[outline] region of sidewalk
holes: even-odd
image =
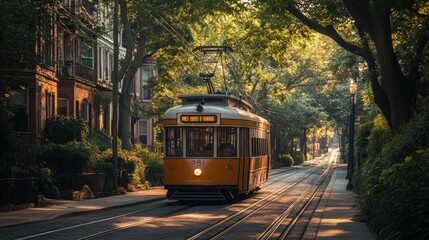
[[[303,238],[307,240],[312,239],[334,240],[347,239],[365,240],[370,239],[376,239],[370,232],[368,227],[365,223],[359,222],[355,219],[358,211],[355,206],[355,194],[352,192],[345,189],[348,182],[346,176],[347,164],[339,164],[336,169],[326,190],[309,225]]]
[[[165,199],[166,190],[161,187],[157,187],[149,190],[145,190],[137,192],[129,192],[124,195],[118,195],[107,197],[91,199],[81,201],[63,200],[47,200],[53,204],[46,207],[25,209],[16,211],[4,212],[0,212],[0,228],[3,227],[10,226],[32,222],[53,219],[62,216],[71,216],[89,212],[106,210],[129,205],[135,205],[140,203],[149,202],[160,199]]]
[[[357,239],[362,240],[371,239],[375,239],[371,234],[366,224],[355,220],[354,218],[358,210],[354,207],[355,203],[354,196],[352,192],[346,190],[346,186],[349,180],[345,179],[346,173],[346,164],[340,164],[337,167],[327,188],[307,229],[303,239],[334,239]],[[3,227],[44,220],[53,219],[60,216],[69,215],[77,215],[84,212],[105,210],[120,207],[126,205],[132,205],[156,200],[165,198],[166,191],[162,188],[153,188],[153,189],[137,192],[131,192],[127,194],[81,201],[71,201],[57,200],[53,201],[54,204],[47,207],[25,209],[16,211],[0,213],[0,227]]]

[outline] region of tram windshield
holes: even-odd
[[[187,133],[186,150],[187,156],[214,156],[214,150],[213,146],[214,140],[214,131],[213,127],[189,127],[185,129]]]
[[[237,150],[237,132],[236,128],[230,127],[219,127],[217,131],[218,138],[216,139],[218,140],[217,145],[217,155],[221,157],[236,157],[237,153],[236,148]]]

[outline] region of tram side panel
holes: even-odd
[[[250,158],[249,179],[248,178],[249,184],[249,190],[258,188],[261,184],[267,181],[268,163],[268,156],[262,156],[260,157],[254,157]]]

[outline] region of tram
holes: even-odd
[[[163,117],[165,147],[164,170],[164,185],[167,190],[167,198],[171,200],[199,200],[222,201],[235,199],[240,196],[249,194],[259,190],[261,186],[268,178],[270,162],[270,125],[267,120],[252,113],[252,106],[244,100],[229,94],[222,94],[211,93],[207,94],[181,95],[182,104],[166,111]]]

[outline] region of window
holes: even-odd
[[[142,72],[142,77],[141,75],[142,82],[141,86],[142,88],[142,94],[143,100],[151,100],[152,96],[151,97],[151,92],[149,86],[149,82],[152,76],[151,75],[151,71],[147,69],[144,69]]]
[[[54,116],[55,102],[55,94],[47,91],[45,92],[46,108],[46,119],[50,118]]]
[[[12,110],[13,114],[12,121],[14,124],[14,129],[15,131],[24,132],[28,132],[29,130],[29,124],[28,103],[28,91],[25,89],[14,89],[14,93],[11,97],[10,99],[10,103],[12,106]]]
[[[182,128],[176,127],[167,127],[166,130],[166,138],[165,142],[166,146],[165,145],[166,152],[166,156],[168,157],[179,156],[183,156],[182,149],[183,148],[182,141],[183,140],[182,133]]]
[[[103,58],[104,51],[102,47],[99,47],[98,50],[98,79],[103,80],[104,78],[104,74],[103,69],[104,71],[103,65],[104,67],[104,56]]]
[[[217,149],[217,155],[221,157],[235,157],[237,154],[237,129],[232,127],[219,127],[217,131],[218,136]]]
[[[81,104],[81,115],[80,115],[82,119],[86,122],[90,121],[89,120],[89,105],[87,100],[85,99],[84,99]]]
[[[67,116],[69,115],[69,111],[68,104],[69,102],[67,98],[58,98],[58,104],[57,113],[58,115]]]
[[[190,127],[186,129],[187,133],[186,143],[187,147],[186,149],[187,153],[187,156],[214,156],[213,140],[214,138],[214,129],[211,127]]]
[[[139,120],[138,125],[138,129],[139,139],[140,143],[145,144],[147,145],[148,143],[148,121],[146,120]]]
[[[251,131],[251,138],[252,156],[263,156],[268,154],[269,153],[268,148],[268,139],[267,139],[269,136],[266,131],[261,129],[257,130],[255,130],[255,129]]]
[[[93,47],[87,45],[83,43],[80,44],[81,64],[90,68],[93,68]]]
[[[113,70],[113,55],[110,53],[106,51],[106,56],[108,56],[106,60],[107,61],[106,66],[106,75],[105,79],[110,80],[114,78],[110,77],[113,75],[111,74]]]

